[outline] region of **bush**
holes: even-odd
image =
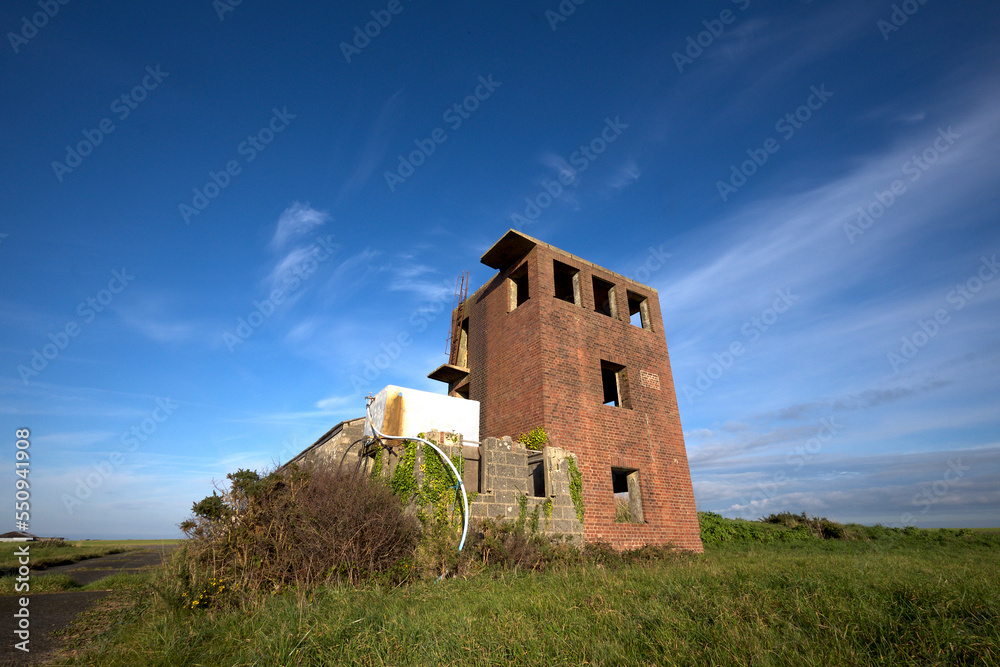
[[[524,531],[524,522],[514,522],[501,519],[485,519],[473,525],[467,547],[470,551],[469,556],[483,566],[504,569],[544,570],[545,560],[542,549],[545,537]]]
[[[405,516],[402,506],[382,481],[330,471],[294,472],[289,475],[272,473],[263,477],[254,472],[243,470],[229,475],[231,490],[194,504],[195,517],[181,524],[191,539],[173,570],[180,589],[164,596],[194,598],[211,589],[211,601],[224,600],[223,591],[278,591],[290,587],[312,588],[332,580],[354,584],[402,576],[419,537],[415,519]]]
[[[522,433],[516,440],[525,445],[526,449],[538,451],[541,451],[548,442],[548,437],[543,427],[539,426],[527,433]]]
[[[761,522],[752,522],[740,519],[727,519],[718,514],[709,512],[698,512],[702,540],[704,544],[713,544],[727,542],[758,542],[765,543],[774,541],[777,537],[775,532],[767,529]]]

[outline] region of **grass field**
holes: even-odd
[[[73,563],[84,560],[126,551],[132,549],[154,546],[171,546],[179,544],[182,540],[82,540],[80,541],[67,541],[59,545],[55,545],[49,541],[41,542],[0,543],[0,596],[12,594],[14,574],[19,566],[18,558],[15,554],[25,545],[29,546],[30,566],[33,570],[44,570],[44,568]],[[43,592],[50,592],[54,590],[69,590],[69,588],[57,588],[53,580],[38,585],[45,586]]]
[[[393,589],[328,587],[310,595],[285,594],[260,598],[243,609],[170,610],[150,594],[151,576],[133,576],[115,584],[121,591],[71,630],[88,652],[64,659],[73,664],[114,665],[422,665],[426,664],[515,665],[591,664],[596,665],[931,665],[1000,664],[1000,535],[921,531],[876,541],[817,539],[762,544],[736,541],[707,544],[703,556],[680,556],[646,564],[574,567],[540,573],[495,572],[471,578],[409,584]]]
[[[68,542],[61,546],[42,546],[37,543],[0,543],[0,575],[5,575],[17,570],[19,563],[15,553],[27,544],[30,555],[30,566],[35,569],[76,562],[82,560],[124,551],[128,548],[127,543],[106,544],[95,542],[87,542],[79,543],[87,546],[77,546],[73,543]]]
[[[180,539],[159,539],[155,540],[87,540],[67,541],[67,543],[77,547],[138,547],[161,546],[176,546],[184,541]]]

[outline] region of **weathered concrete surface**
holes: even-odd
[[[15,648],[14,643],[18,641],[13,634],[13,613],[19,609],[17,596],[0,597],[0,615],[4,627],[3,641],[0,645],[0,666],[45,664],[62,645],[62,638],[56,637],[53,633],[69,625],[79,614],[93,605],[98,600],[109,595],[111,591],[89,591],[87,592],[66,592],[30,595],[30,602],[28,608],[30,612],[30,652],[26,653]]]
[[[32,576],[38,576],[56,574],[67,574],[80,585],[86,585],[114,574],[123,573],[136,573],[156,566],[163,562],[171,550],[165,547],[149,547],[141,550],[122,553],[81,561],[72,564],[49,567],[43,570],[32,571]]]

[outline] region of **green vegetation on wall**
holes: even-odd
[[[412,502],[416,502],[418,515],[422,521],[427,519],[423,511],[429,507],[433,518],[438,521],[446,521],[452,517],[456,508],[461,512],[461,504],[456,501],[457,486],[453,473],[432,447],[408,439],[404,444],[404,451],[391,476],[390,485],[393,492],[404,506]],[[460,454],[449,458],[461,476],[464,466],[464,460]],[[419,483],[415,472],[418,451],[422,453],[422,462],[420,466],[421,479]],[[475,496],[469,496],[470,503]]]
[[[525,445],[526,448],[530,450],[541,451],[548,442],[548,438],[547,434],[543,428],[539,426],[527,433],[523,433],[518,437],[517,441]]]
[[[390,485],[394,494],[399,497],[404,505],[408,504],[413,494],[417,493],[414,470],[417,448],[417,441],[406,440],[404,444],[404,453],[401,459],[397,464],[390,481]]]
[[[584,522],[585,509],[582,496],[582,476],[577,466],[573,457],[568,457],[570,494],[573,502],[577,518],[581,524]]]
[[[428,506],[432,506],[432,516],[439,521],[446,521],[457,505],[456,501],[457,483],[450,468],[432,448],[424,445],[423,450],[423,462],[421,466],[422,481],[417,493],[417,504],[422,508]],[[461,476],[465,460],[459,455],[449,457]]]
[[[371,472],[371,478],[374,479],[381,478],[384,464],[384,454],[385,448],[380,446],[379,446],[376,453]]]

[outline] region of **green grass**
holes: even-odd
[[[68,541],[67,543],[77,547],[97,547],[101,548],[110,547],[138,547],[161,546],[177,546],[185,540],[179,539],[160,539],[158,540],[86,540]]]
[[[30,556],[30,568],[35,569],[76,562],[82,560],[126,551],[128,547],[126,542],[110,544],[105,543],[83,542],[88,546],[76,546],[68,542],[61,546],[41,546],[36,543],[0,543],[0,575],[5,575],[16,571],[19,565],[18,558],[15,554],[21,547],[28,545]]]
[[[70,591],[142,589],[150,584],[150,573],[117,573],[86,585],[80,585],[67,574],[46,574],[32,575],[30,582],[30,591],[28,595],[46,593]],[[24,595],[23,591],[18,593],[15,588],[16,576],[11,575],[0,578],[0,596]]]
[[[871,665],[1000,664],[1000,535],[913,531],[879,541],[807,540],[708,543],[705,554],[617,567],[588,566],[541,573],[503,573],[384,589],[325,588],[310,596],[289,594],[258,599],[243,610],[171,611],[156,601],[140,578],[132,580],[98,625],[106,630],[88,640],[88,651],[70,664],[117,665],[422,665],[426,664],[517,665],[591,664],[598,665]]]

